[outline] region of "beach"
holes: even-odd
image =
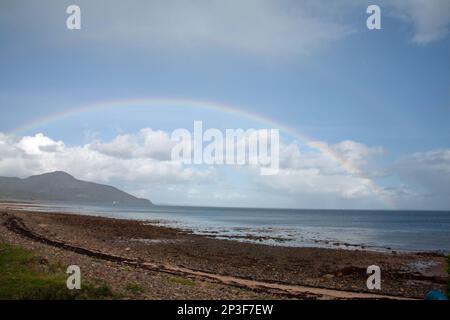
[[[195,234],[188,231],[160,225],[151,221],[132,220],[63,213],[31,211],[10,203],[0,205],[0,240],[29,249],[48,260],[55,260],[64,265],[79,265],[84,279],[100,279],[110,285],[115,291],[124,292],[131,283],[137,283],[144,289],[131,298],[152,299],[287,299],[414,298],[423,299],[429,290],[439,290],[445,292],[447,285],[447,257],[433,252],[385,252],[305,247],[287,247],[236,241]],[[368,290],[366,284],[367,276],[366,271],[369,265],[381,266],[382,290]]]

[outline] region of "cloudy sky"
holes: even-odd
[[[66,29],[66,9],[73,1],[46,1],[2,0],[0,6],[0,176],[24,176],[62,169],[79,178],[113,185],[161,204],[314,208],[425,209],[450,210],[450,0],[313,1],[275,0],[223,0],[77,1],[82,13],[82,30]],[[281,128],[280,173],[273,176],[261,176],[255,167],[184,165],[170,160],[171,132],[179,127],[192,130],[194,120],[202,120],[206,128]],[[381,6],[382,30],[369,31],[366,27],[366,8],[370,3]],[[242,111],[233,113],[204,105],[226,105]],[[165,98],[165,103],[158,104],[156,98]]]

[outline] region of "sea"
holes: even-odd
[[[407,252],[435,252],[445,254],[450,254],[450,211],[399,211],[377,210],[328,210],[282,209],[234,208],[174,206],[129,207],[114,205],[94,205],[78,203],[40,203],[32,205],[28,204],[23,208],[46,212],[61,212],[117,218],[136,219],[150,224],[174,227],[198,234],[216,238],[281,246],[303,247],[339,248],[351,250],[396,251]]]

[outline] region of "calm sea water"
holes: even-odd
[[[450,212],[422,211],[376,211],[354,210],[297,210],[222,208],[160,206],[149,208],[137,208],[110,206],[96,206],[77,204],[49,204],[37,208],[38,210],[55,212],[59,211],[119,218],[147,220],[151,223],[157,223],[193,231],[194,233],[210,235],[215,237],[275,245],[319,247],[378,250],[415,251],[437,251],[450,253]]]

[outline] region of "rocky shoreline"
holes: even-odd
[[[423,298],[428,290],[445,290],[448,277],[446,270],[447,258],[429,253],[388,253],[357,250],[282,247],[242,242],[197,235],[177,229],[154,225],[143,221],[116,219],[71,214],[39,212],[16,210],[9,205],[0,209],[1,240],[36,250],[50,259],[62,259],[65,263],[80,264],[86,277],[101,278],[120,290],[128,282],[136,282],[147,289],[137,297],[148,299],[209,299],[282,298],[325,298],[319,294],[291,295],[251,285],[247,287],[220,281],[232,277],[247,280],[251,284],[271,283],[283,286],[315,288],[322,288],[352,293],[368,293],[400,297]],[[135,261],[145,262],[155,266],[192,270],[202,274],[218,276],[223,278],[211,279],[180,274],[171,274],[165,270],[149,269],[140,271],[132,265],[126,265],[73,252],[34,240],[14,232],[6,225],[11,216],[17,218],[31,231],[55,242],[66,243],[73,247],[84,248]],[[382,289],[374,292],[366,288],[366,268],[370,265],[380,265],[382,272]],[[166,280],[175,275],[178,280]],[[182,279],[189,279],[184,285]]]

